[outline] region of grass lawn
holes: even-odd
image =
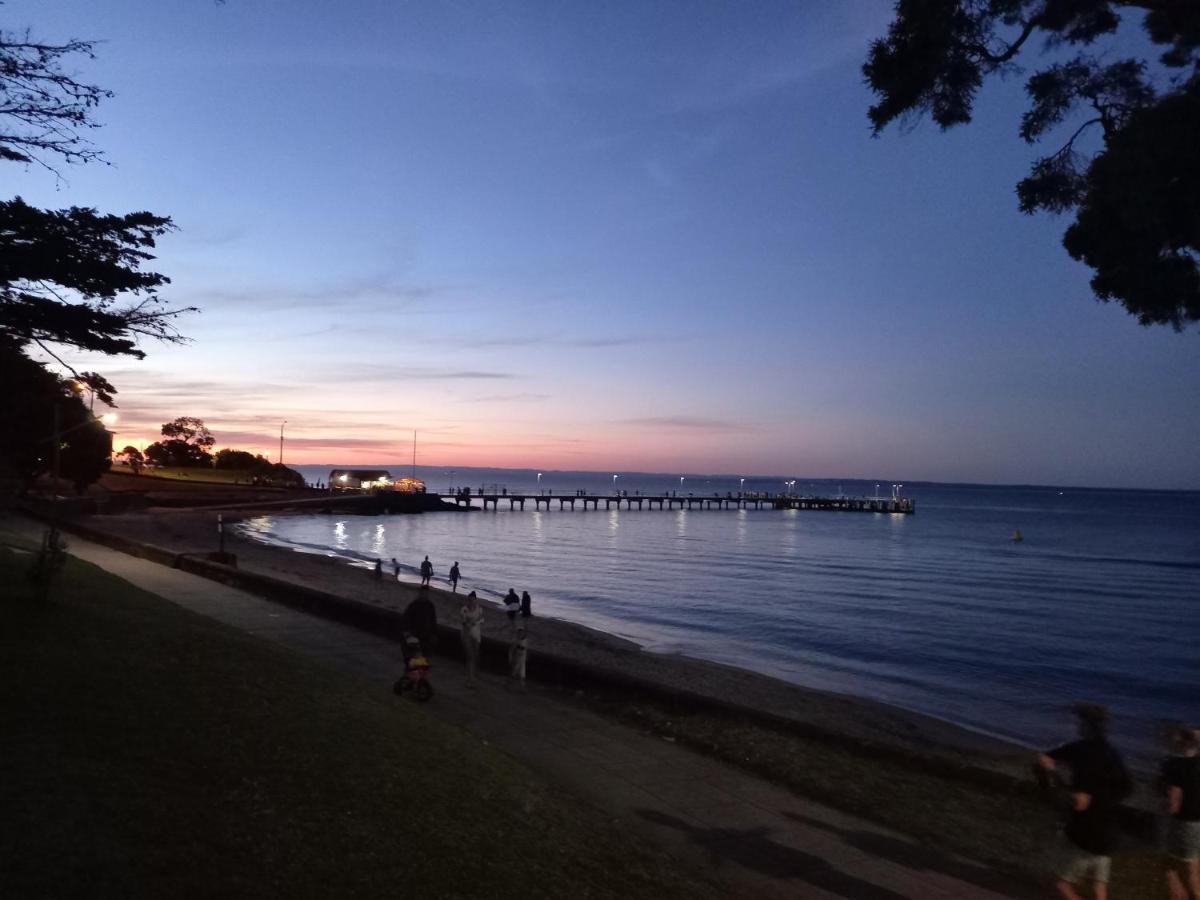
[[[316,665],[298,655],[174,606],[79,560],[70,559],[53,602],[39,607],[31,599],[23,576],[33,557],[14,548],[19,542],[0,532],[0,772],[0,897],[242,897],[713,897],[712,888],[510,759],[373,685]]]
[[[194,483],[232,485],[237,484],[250,485],[254,476],[250,470],[237,470],[205,468],[160,467],[162,468],[143,468],[138,479],[161,479]],[[114,472],[133,475],[126,466],[114,466]]]

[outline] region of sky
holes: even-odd
[[[1093,300],[1086,270],[1060,248],[1064,219],[1019,214],[1013,188],[1037,152],[1016,137],[1024,99],[1020,75],[986,85],[971,125],[943,133],[927,122],[872,137],[865,111],[873,99],[859,71],[871,40],[886,31],[891,3],[545,2],[540,3],[247,0],[6,0],[0,21],[45,40],[99,39],[95,60],[75,60],[75,74],[116,92],[96,113],[103,126],[89,134],[111,165],[70,166],[55,176],[7,163],[0,171],[0,190],[37,204],[170,214],[179,230],[161,240],[154,268],[172,278],[165,299],[202,310],[178,320],[186,345],[145,344],[146,359],[71,356],[72,365],[103,373],[119,388],[116,445],[154,441],[161,423],[182,415],[203,417],[221,445],[278,454],[279,425],[286,419],[285,463],[381,463],[409,459],[415,429],[421,464],[438,465],[1200,489],[1200,333],[1141,328],[1121,307]]]

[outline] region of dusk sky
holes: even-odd
[[[174,280],[165,298],[203,311],[178,321],[186,346],[145,345],[147,360],[72,357],[80,368],[101,371],[120,389],[117,446],[155,440],[159,424],[182,414],[203,417],[223,445],[278,453],[279,421],[288,419],[288,463],[381,463],[407,459],[416,428],[422,464],[1200,489],[1200,334],[1141,328],[1121,307],[1092,300],[1087,271],[1060,248],[1064,220],[1020,215],[1013,189],[1037,151],[1018,140],[1024,76],[986,86],[973,124],[944,134],[928,123],[871,138],[860,65],[892,15],[888,0],[829,3],[482,3],[157,0],[8,0],[0,9],[6,29],[30,27],[39,40],[100,39],[96,61],[77,60],[76,75],[117,92],[99,110],[93,138],[112,164],[66,168],[63,179],[7,163],[0,188],[41,206],[91,205],[112,213],[146,209],[173,217],[180,230],[162,240],[156,268]]]

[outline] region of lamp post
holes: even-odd
[[[744,486],[745,478],[741,476],[739,486],[739,494],[744,493]]]
[[[283,420],[280,427],[280,448],[278,461],[281,466],[283,464],[284,454],[284,427],[287,423],[287,420]]]
[[[539,472],[537,474],[537,489],[540,496],[540,492],[541,494],[540,484],[543,473]]]
[[[613,488],[614,494],[616,491],[616,485],[618,477],[619,476],[615,474],[612,476],[613,480]]]

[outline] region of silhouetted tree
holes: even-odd
[[[60,344],[97,352],[145,357],[135,341],[144,336],[175,343],[181,340],[171,324],[174,317],[190,309],[165,309],[156,291],[170,280],[158,273],[141,271],[141,265],[155,258],[148,252],[159,236],[172,228],[170,220],[144,211],[121,216],[99,214],[95,209],[75,207],[54,211],[36,209],[18,198],[0,203],[0,330],[23,342]],[[131,300],[120,304],[117,299],[128,296]]]
[[[117,456],[123,457],[134,475],[139,475],[145,461],[144,454],[136,447],[132,445],[126,445]]]
[[[247,451],[228,448],[224,448],[215,454],[214,467],[218,469],[231,470],[252,470],[268,468],[271,464],[263,456],[254,454]]]
[[[151,261],[156,239],[173,227],[170,219],[144,212],[108,216],[90,208],[72,207],[55,211],[36,209],[17,197],[0,203],[0,363],[3,367],[3,437],[0,441],[0,467],[26,483],[47,469],[54,408],[59,408],[65,437],[60,456],[61,471],[81,489],[108,467],[112,439],[65,382],[22,351],[34,343],[70,371],[95,397],[112,406],[115,388],[98,373],[76,373],[51,349],[55,344],[108,354],[145,355],[135,344],[140,336],[179,342],[172,319],[186,310],[165,308],[157,292],[169,279],[142,267]],[[101,154],[80,134],[94,127],[93,110],[111,92],[78,80],[64,69],[64,62],[94,55],[92,42],[73,40],[58,44],[35,41],[29,34],[0,30],[0,161],[41,165],[57,174],[56,163],[83,163],[99,159]]]
[[[142,336],[171,341],[181,340],[171,324],[174,317],[190,309],[165,309],[156,291],[170,280],[158,273],[141,270],[151,260],[156,238],[173,228],[170,219],[145,212],[109,216],[81,206],[54,211],[33,208],[18,197],[0,204],[0,333],[24,343],[34,342],[53,355],[46,344],[61,344],[108,354],[144,355],[134,344]],[[59,44],[36,42],[28,35],[0,30],[0,160],[39,164],[54,171],[53,162],[81,163],[99,159],[101,154],[79,132],[96,127],[92,111],[110,92],[78,80],[62,69],[65,60],[94,54],[92,42],[74,40]]]
[[[0,430],[0,468],[24,490],[38,477],[51,472],[54,446],[54,406],[59,408],[60,472],[81,490],[107,469],[112,437],[91,414],[69,383],[27,356],[16,342],[0,337],[0,420],[5,424]]]
[[[1049,47],[1089,47],[1116,33],[1123,13],[1144,12],[1143,26],[1152,41],[1164,49],[1157,61],[1082,52],[1035,72],[1025,84],[1031,105],[1021,119],[1019,135],[1032,145],[1061,127],[1064,139],[1051,153],[1034,161],[1030,174],[1016,186],[1021,211],[1076,212],[1062,242],[1071,256],[1093,268],[1092,288],[1098,300],[1118,300],[1143,324],[1169,324],[1177,330],[1200,320],[1200,82],[1200,3],[1195,0],[899,0],[887,36],[874,42],[863,71],[878,100],[868,113],[877,135],[891,122],[928,114],[943,130],[971,120],[975,95],[987,76],[1007,72],[1034,34],[1045,37]]]
[[[158,466],[196,467],[209,467],[212,463],[211,447],[215,444],[215,439],[202,420],[195,417],[180,417],[161,426],[161,433],[165,440],[149,445],[145,452],[145,458]]]

